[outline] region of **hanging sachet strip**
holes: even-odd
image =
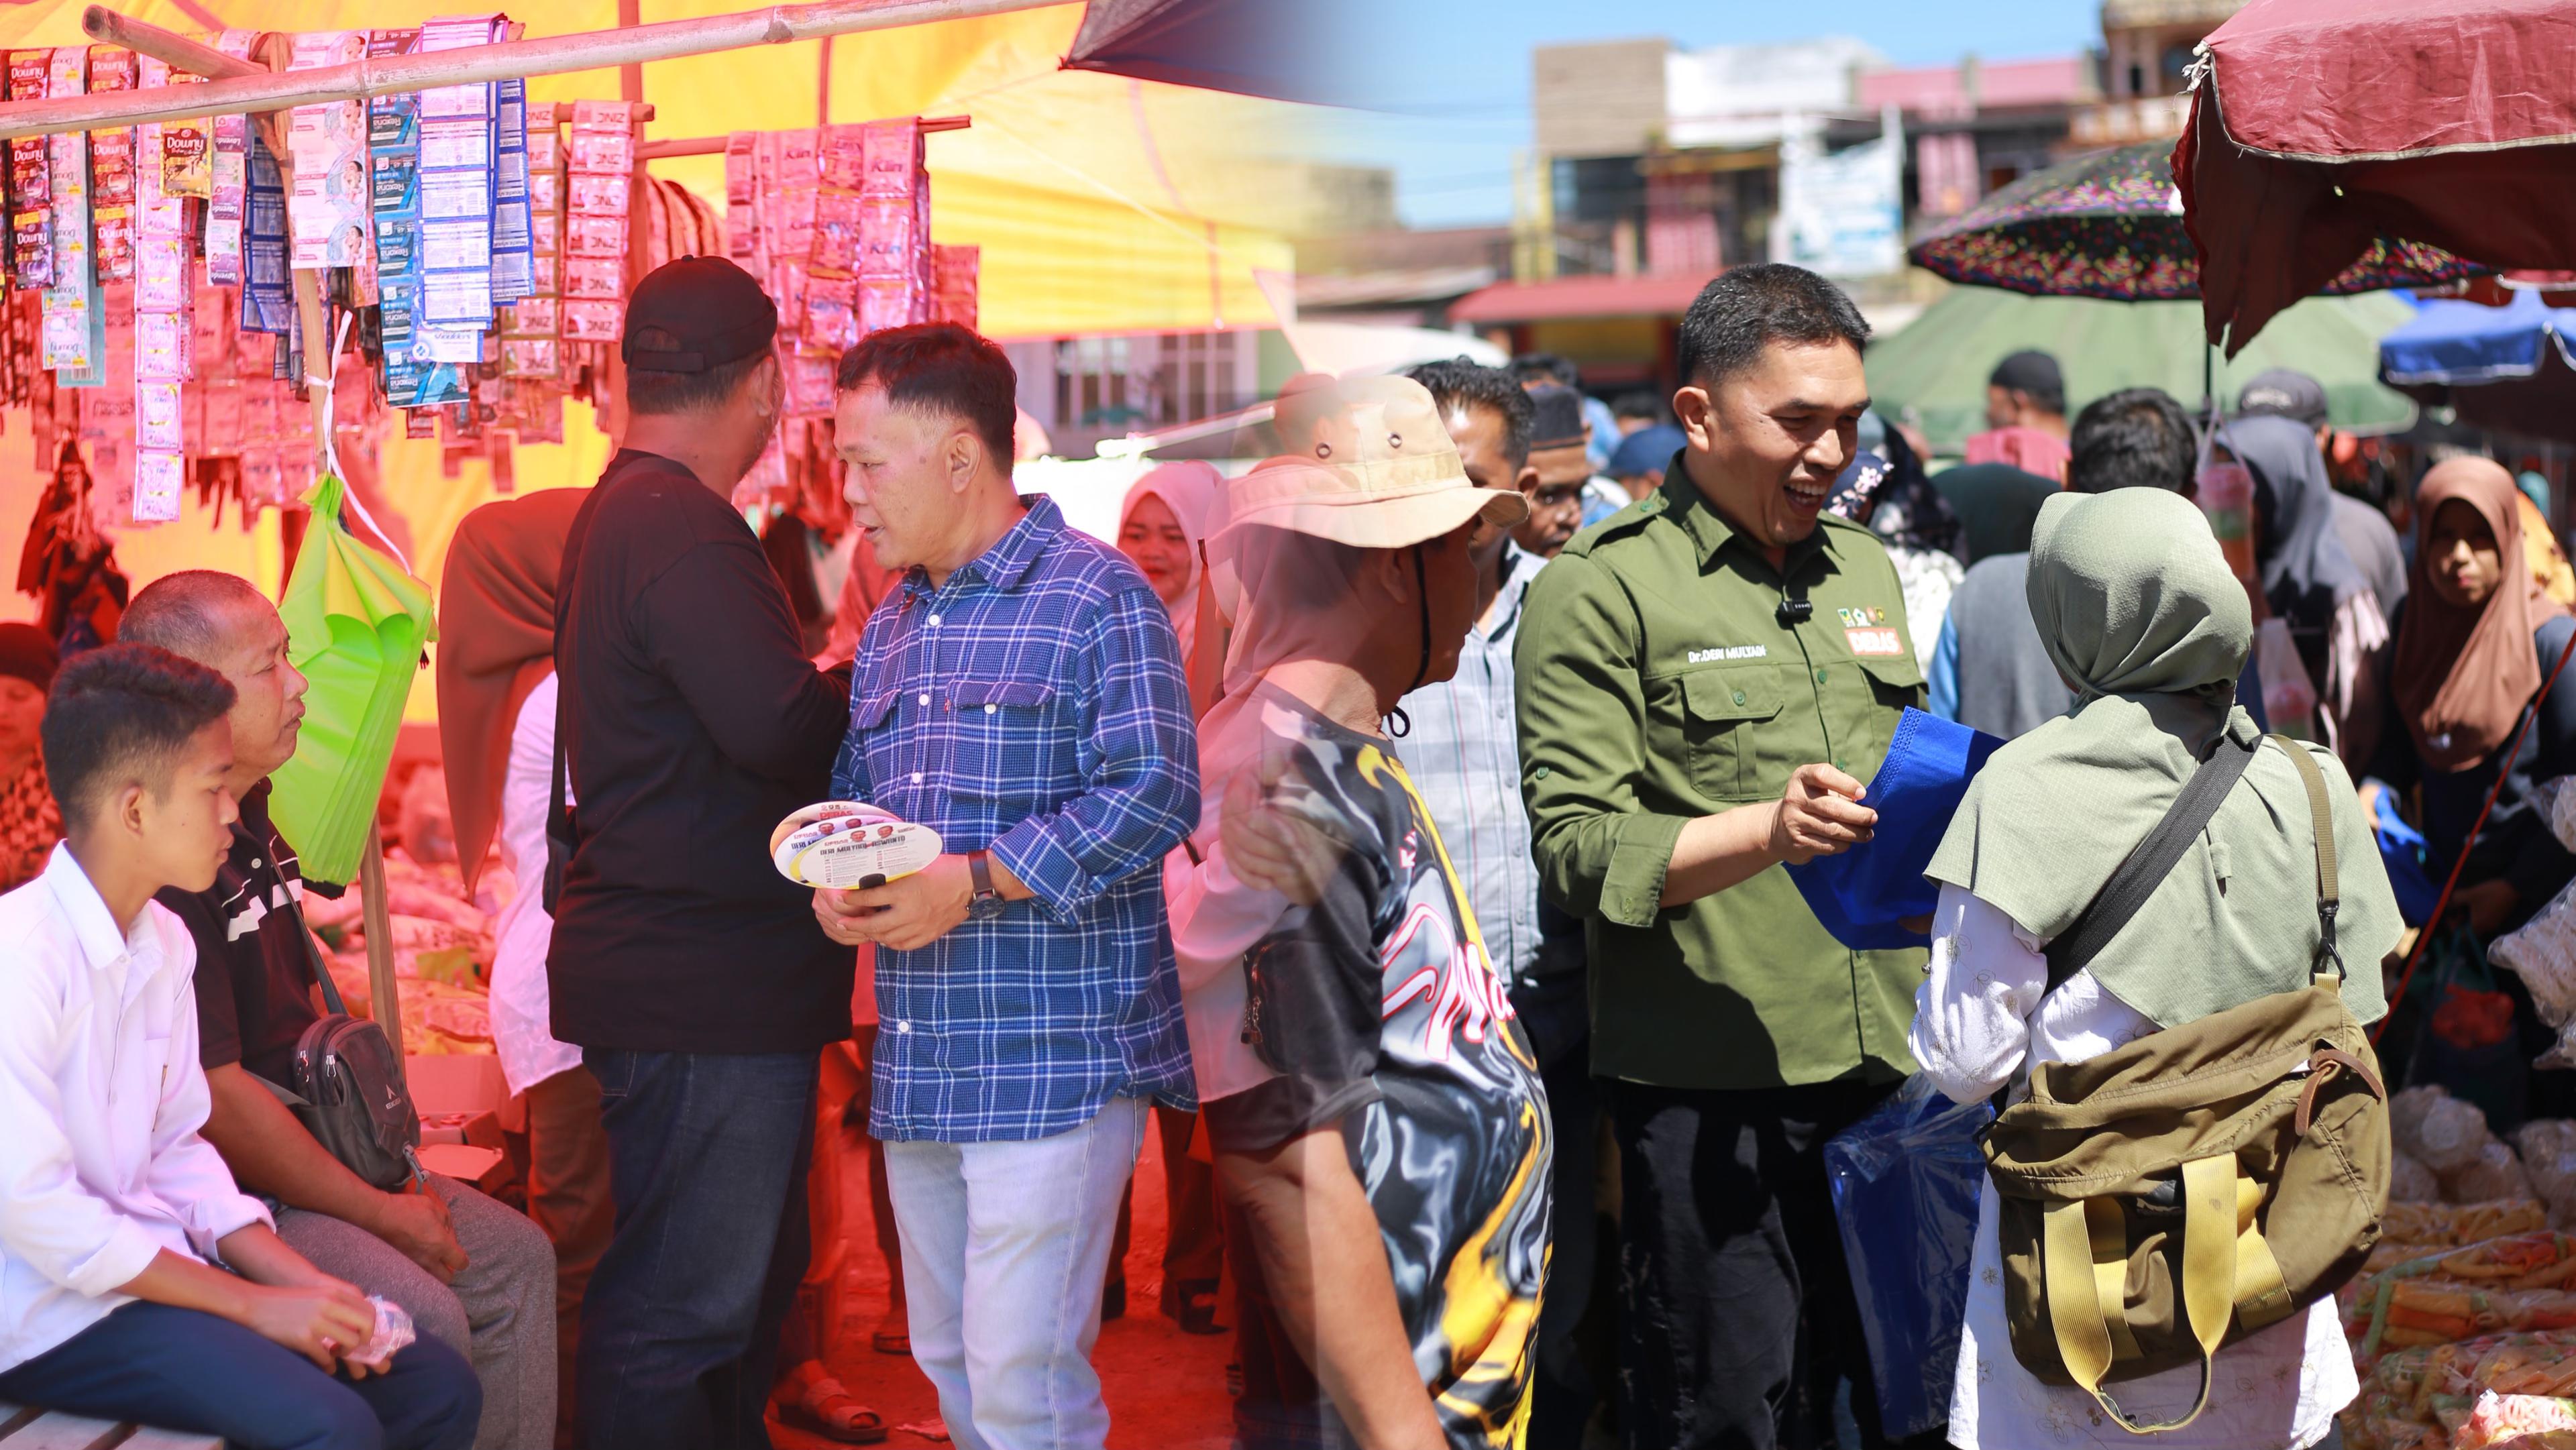
[[[562,376],[560,348],[561,314],[560,278],[564,219],[563,151],[555,103],[526,104],[526,175],[530,221],[530,291],[503,310],[501,369],[504,376],[521,379],[556,380]]]
[[[296,325],[289,266],[289,227],[283,174],[255,126],[248,133],[248,179],[244,212],[242,329],[289,337]]]
[[[134,152],[136,136],[134,127],[110,127],[91,131],[94,223],[99,276],[102,282],[129,281],[133,274],[134,209],[136,202]],[[89,89],[92,93],[127,92],[135,88],[137,73],[135,53],[114,45],[89,46]]]
[[[627,102],[576,101],[568,143],[567,222],[564,258],[562,325],[566,341],[615,344],[622,335],[631,187],[635,163],[634,120]]]
[[[218,286],[241,286],[245,280],[245,234],[250,147],[253,129],[246,114],[215,115],[211,129],[213,152],[209,175],[210,195],[205,242],[207,281]],[[235,59],[247,59],[260,33],[247,30],[224,30],[217,35],[214,48]]]
[[[50,135],[48,165],[51,192],[53,281],[43,292],[42,338],[44,366],[54,370],[58,387],[90,387],[103,382],[105,361],[104,310],[96,275],[86,132]],[[47,96],[78,96],[86,90],[87,46],[57,47],[47,59]]]
[[[178,517],[187,443],[183,385],[191,377],[193,333],[185,201],[167,190],[165,153],[170,125],[147,123],[137,128],[133,343],[134,407],[133,421],[134,467],[131,518],[140,523],[173,521]],[[173,83],[167,63],[143,56],[138,69],[138,86],[149,90]]]
[[[481,333],[490,324],[494,303],[492,277],[496,87],[486,82],[433,88],[421,92],[422,289],[414,320],[434,358],[470,364],[481,359]],[[423,26],[418,49],[429,52],[490,44],[498,37],[503,22],[496,16],[434,18]]]
[[[365,109],[360,101],[349,100],[294,107],[289,114],[285,135],[293,172],[287,212],[292,240],[290,266],[297,271],[361,266],[365,258],[370,224],[368,158]],[[299,33],[293,39],[289,69],[306,70],[349,64],[361,59],[367,47],[364,32],[342,30]]]
[[[535,288],[529,165],[529,122],[524,79],[508,78],[495,84],[494,177],[492,252],[492,289],[495,303],[509,304],[529,295]]]
[[[47,287],[53,280],[52,223],[49,138],[39,135],[12,139],[8,144],[10,271],[16,286],[28,289]],[[6,97],[12,101],[43,99],[48,93],[49,49],[20,49],[7,53]]]

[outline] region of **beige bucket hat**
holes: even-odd
[[[1518,491],[1482,489],[1472,484],[1428,390],[1410,378],[1380,376],[1334,383],[1334,406],[1312,410],[1303,429],[1308,451],[1269,459],[1227,485],[1225,532],[1247,524],[1277,527],[1360,548],[1403,548],[1450,533],[1480,515],[1494,527],[1507,528],[1526,520],[1529,504]]]

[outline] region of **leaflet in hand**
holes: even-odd
[[[930,827],[904,821],[881,808],[858,802],[826,802],[805,807],[782,820],[772,837],[773,862],[782,875],[803,885],[836,889],[871,888],[924,869],[942,853],[941,839]]]

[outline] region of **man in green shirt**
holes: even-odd
[[[1544,891],[1588,928],[1595,1073],[1604,1078],[1623,1165],[1623,1422],[1632,1447],[1831,1445],[1832,1384],[1847,1377],[1865,1442],[1877,1445],[1875,1397],[1821,1165],[1822,1143],[1878,1103],[1913,1067],[1906,1045],[1921,952],[1852,952],[1825,932],[1779,865],[1816,853],[1797,825],[1820,795],[1857,796],[1884,756],[1903,706],[1920,703],[1923,688],[1897,573],[1870,532],[1822,512],[1869,400],[1860,353],[1869,327],[1839,288],[1797,267],[1767,264],[1731,270],[1702,291],[1682,322],[1676,414],[1687,440],[1657,491],[1577,536],[1531,587],[1516,656],[1523,784]]]

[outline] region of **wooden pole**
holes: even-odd
[[[630,103],[639,103],[645,99],[642,63],[631,62],[620,66],[620,81],[621,99]],[[641,0],[618,0],[618,25],[620,29],[632,29],[642,26]]]
[[[640,141],[637,147],[638,161],[646,161],[675,157],[721,154],[727,149],[729,136]],[[973,122],[969,116],[923,117],[919,125],[924,132],[946,132],[970,129]]]
[[[817,127],[830,126],[833,49],[833,37],[826,35],[819,43],[817,102]]]
[[[639,64],[650,61],[1040,8],[1061,0],[816,0],[761,10],[395,57],[368,57],[342,65],[209,81],[204,84],[0,104],[0,139],[119,127],[215,114],[268,111],[447,86]]]
[[[177,69],[212,79],[231,79],[270,75],[268,68],[230,56],[186,37],[94,4],[85,9],[82,19],[83,30],[94,40],[115,45],[162,60]]]

